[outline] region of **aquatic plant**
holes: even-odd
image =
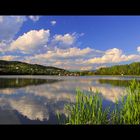
[[[77,92],[76,97],[76,103],[72,105],[70,104],[65,105],[65,108],[68,113],[68,115],[65,120],[66,124],[140,124],[140,84],[135,80],[133,80],[130,84],[130,85],[126,90],[128,94],[127,95],[122,97],[121,101],[116,100],[114,109],[111,112],[110,107],[110,106],[103,109],[103,101],[98,91],[94,93],[86,94],[79,90],[75,91]]]
[[[76,99],[76,103],[73,105],[66,105],[65,108],[69,114],[66,120],[67,124],[106,124],[108,123],[108,119],[109,108],[103,109],[102,100],[102,98],[97,94],[99,94],[97,90],[97,92],[93,94],[94,93],[88,94],[89,95],[83,93],[79,90],[75,91],[77,92]]]
[[[117,103],[117,108],[115,108],[113,113],[116,112],[114,116],[115,119],[112,119],[112,123],[115,124],[140,124],[140,83],[139,83],[135,80],[133,80],[130,85],[126,90],[127,92],[127,96],[125,97],[124,95],[121,101],[121,105],[119,106]]]

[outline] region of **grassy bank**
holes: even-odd
[[[66,124],[140,124],[140,85],[137,81],[133,80],[130,84],[130,86],[126,89],[127,95],[122,97],[121,101],[116,101],[115,103],[115,107],[112,111],[110,108],[112,107],[110,106],[104,109],[103,106],[103,101],[101,97],[99,95],[98,91],[95,93],[86,94],[82,93],[79,89],[77,92],[76,99],[76,103],[72,105],[71,104],[67,104],[65,107],[66,112],[67,110],[68,115],[65,120]]]

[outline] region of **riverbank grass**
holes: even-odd
[[[68,114],[65,121],[67,125],[68,124],[78,124],[76,125],[83,124],[140,124],[140,84],[135,80],[133,80],[130,84],[130,86],[126,89],[127,95],[122,97],[121,101],[116,101],[115,103],[115,107],[111,112],[111,104],[109,107],[103,108],[103,101],[98,91],[94,93],[86,94],[79,90],[75,91],[77,92],[76,97],[76,103],[72,105],[70,104],[65,105],[65,110],[66,110]]]

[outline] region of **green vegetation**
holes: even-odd
[[[72,105],[66,105],[65,108],[67,111],[69,115],[66,120],[67,124],[104,124],[108,123],[108,121],[107,117],[109,109],[108,108],[104,110],[103,109],[102,100],[99,96],[97,91],[93,96],[93,94],[89,95],[86,95],[81,92],[82,91],[77,91],[76,100],[76,104]]]
[[[140,75],[140,62],[132,62],[134,63],[123,65],[117,65],[109,67],[105,67],[97,69],[98,70],[90,71],[83,71],[79,72],[81,76],[88,75],[86,76],[90,75],[88,76],[93,75],[133,75],[137,76],[135,75]]]
[[[111,112],[110,106],[104,109],[103,110],[102,98],[100,97],[98,92],[94,93],[87,94],[80,92],[82,91],[77,91],[76,99],[76,103],[72,105],[69,104],[65,106],[66,111],[68,114],[68,116],[66,118],[66,124],[140,124],[140,84],[136,82],[138,81],[133,80],[130,84],[126,91],[128,92],[127,96],[123,96],[121,102],[117,101],[116,100],[115,107]]]
[[[140,75],[140,62],[135,62],[130,64],[124,65],[118,65],[110,67],[101,68],[96,71],[95,74],[98,75]]]
[[[35,64],[31,64],[15,61],[6,61],[0,60],[0,75],[64,75],[69,73],[70,72],[63,69],[57,68],[56,67],[44,66]]]
[[[68,76],[84,76],[101,75],[136,75],[140,75],[140,62],[135,62],[128,65],[118,65],[110,67],[102,68],[101,68],[97,70],[93,70],[77,71],[72,71],[59,68],[56,67],[46,66],[35,64],[30,64],[22,62],[14,61],[8,61],[0,60],[0,75],[51,75]]]
[[[74,73],[80,76],[90,76],[95,75],[95,72],[93,71],[74,71]]]
[[[63,69],[55,67],[39,65],[37,64],[30,64],[22,62],[14,61],[8,61],[0,60],[0,75],[51,75],[68,76],[77,76],[92,75],[95,73],[91,71],[70,71]]]
[[[140,83],[137,83],[135,80],[131,82],[131,84],[127,90],[126,90],[128,94],[128,96],[122,98],[121,106],[117,106],[119,105],[116,103],[116,107],[114,111],[113,110],[111,119],[113,120],[111,120],[113,124],[140,124]]]

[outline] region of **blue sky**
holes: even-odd
[[[1,31],[0,40],[0,59],[7,60],[12,60],[23,61],[31,63],[39,63],[39,64],[55,66],[59,67],[63,67],[67,69],[78,69],[82,70],[91,69],[95,69],[100,67],[104,67],[112,65],[130,63],[135,61],[139,61],[140,57],[140,16],[0,16],[0,33]]]
[[[78,33],[85,33],[84,37],[83,37],[78,40],[82,42],[82,47],[89,45],[94,48],[99,49],[105,50],[113,47],[117,47],[121,49],[124,48],[124,50],[129,51],[134,51],[132,47],[137,47],[140,43],[139,39],[140,37],[140,17],[138,16],[42,16],[39,21],[35,22],[33,22],[29,20],[23,24],[23,26],[17,35],[21,35],[25,32],[27,32],[33,29],[51,29],[52,36],[54,34],[61,34],[77,32]],[[50,21],[53,21],[51,20],[56,20],[58,24],[53,27],[51,26]]]

